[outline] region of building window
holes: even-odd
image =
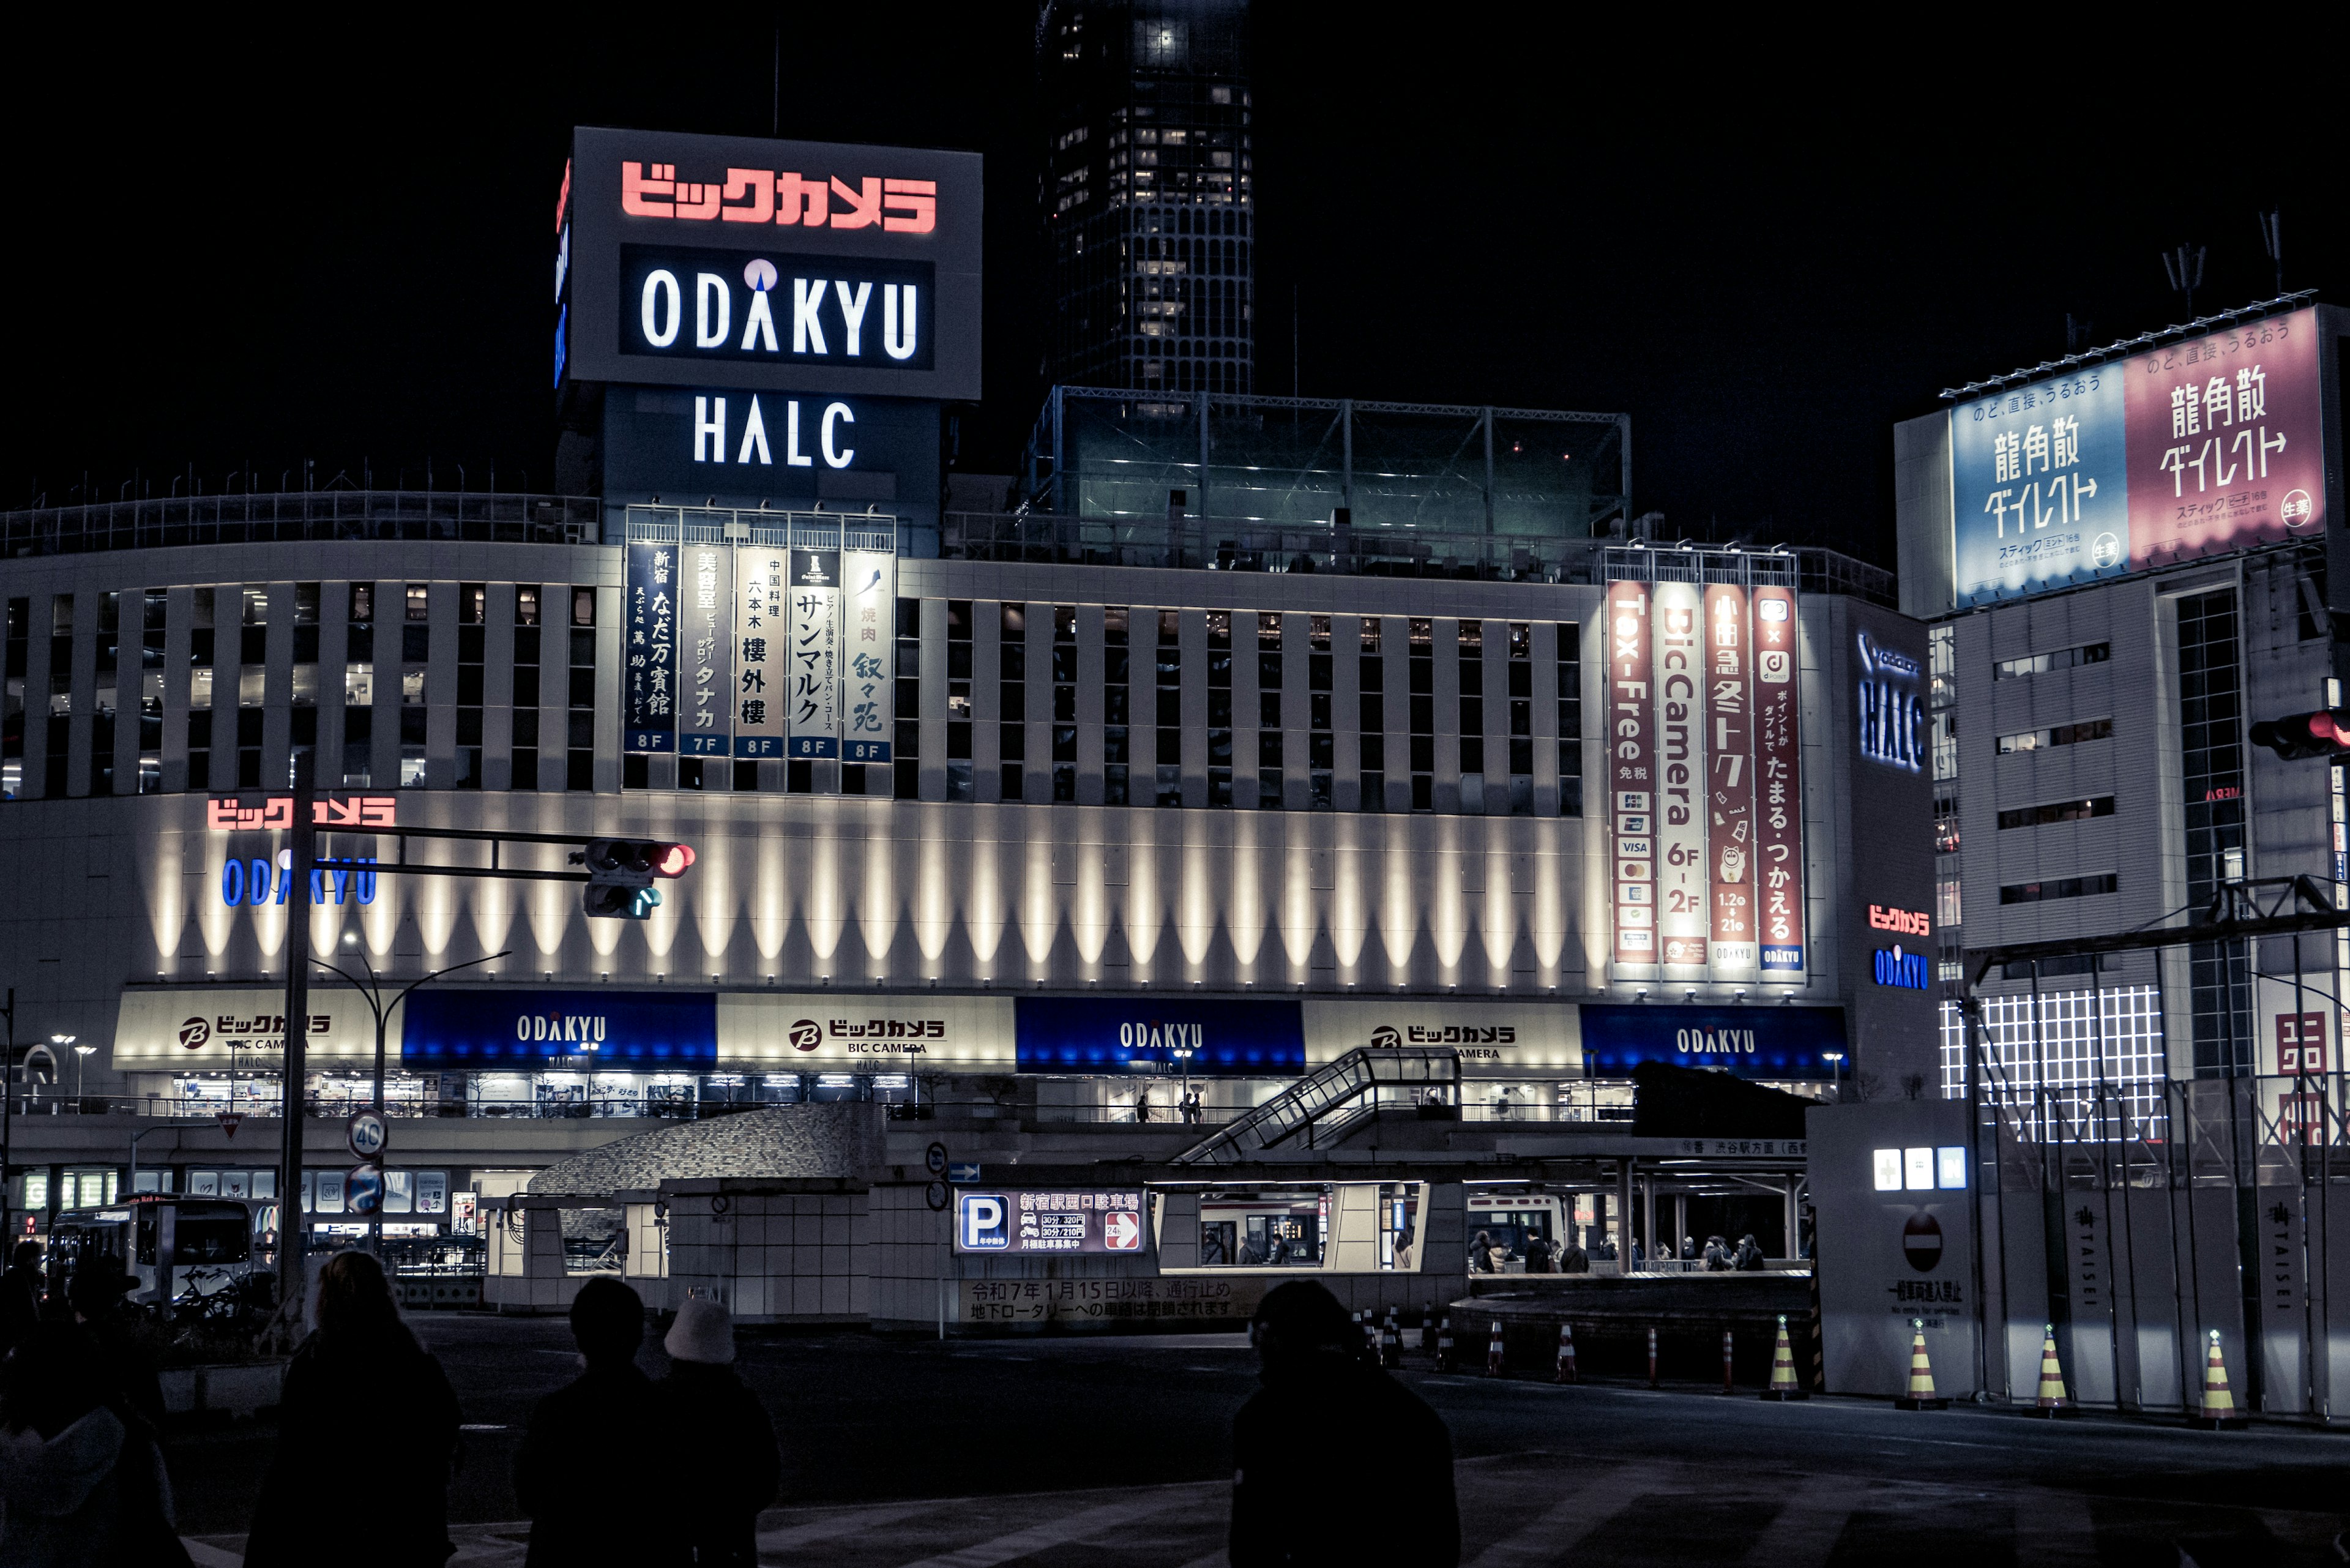
[[[540,624],[541,588],[534,584],[516,586],[516,619],[513,647],[509,788],[520,791],[536,791],[539,787],[541,671],[543,629]],[[650,784],[649,760],[640,786]]]
[[[973,607],[970,600],[949,600],[948,605],[948,646],[947,758],[950,763],[950,799],[969,799],[972,747],[972,675],[973,665]],[[965,793],[960,795],[952,793],[957,772],[951,763],[963,763],[960,774]]]
[[[2190,909],[2205,909],[2226,873],[2226,860],[2245,851],[2245,774],[2241,739],[2242,711],[2238,617],[2234,588],[2182,597],[2177,602],[2179,678],[2179,738],[2182,772],[2188,904]],[[2255,1071],[2250,946],[2238,941],[2195,943],[2189,948],[2193,1047],[2198,1076],[2233,1076]]]
[[[1433,810],[1432,781],[1434,745],[1432,618],[1412,617],[1409,622],[1409,738],[1412,811]]]
[[[2116,874],[2108,873],[2036,881],[2002,886],[2000,898],[2002,906],[2113,894],[2117,888]]]
[[[458,601],[458,649],[456,734],[453,788],[481,789],[483,774],[484,697],[485,680],[486,585],[460,584]]]
[[[1233,804],[1234,701],[1232,676],[1232,616],[1229,611],[1208,611],[1204,617],[1207,648],[1207,805],[1230,807]]]
[[[187,790],[201,793],[210,791],[213,687],[215,589],[198,587],[192,594]]]
[[[597,641],[595,628],[596,595],[594,588],[575,587],[570,591],[572,610],[570,615],[567,789],[572,791],[594,790],[594,732]]]
[[[2114,815],[2116,797],[2106,795],[2004,810],[1998,813],[1997,826],[2002,830],[2080,821]]]
[[[1583,813],[1581,722],[1580,636],[1578,623],[1560,623],[1556,628],[1555,670],[1558,735],[1559,811],[1563,816],[1580,816]]]
[[[1156,665],[1156,696],[1157,720],[1155,805],[1181,806],[1181,727],[1180,616],[1174,609],[1159,610]]]
[[[999,687],[999,756],[1002,765],[1002,800],[1017,802],[1024,798],[1026,634],[1024,604],[1005,602],[1000,606]]]
[[[26,684],[29,649],[30,597],[10,597],[5,604],[5,704],[0,704],[0,798],[13,800],[22,797],[26,709]]]
[[[1385,794],[1384,748],[1385,733],[1383,637],[1382,620],[1374,615],[1360,620],[1358,657],[1358,687],[1359,809],[1367,812],[1384,812],[1387,808]]]
[[[2064,649],[1999,661],[1994,664],[1994,680],[2009,680],[2109,661],[2111,655],[2109,643],[2102,641]]]
[[[1052,799],[1056,802],[1075,802],[1077,753],[1076,700],[1077,658],[1076,606],[1063,605],[1054,608],[1052,659]]]
[[[1107,607],[1104,611],[1104,803],[1112,805],[1128,805],[1129,792],[1129,711],[1131,669],[1129,641],[1129,609],[1126,607]]]
[[[898,800],[920,799],[920,605],[918,599],[901,597],[897,600],[894,649],[895,708],[893,764],[893,794]]]
[[[1479,620],[1463,620],[1458,623],[1458,654],[1460,810],[1468,815],[1482,815],[1485,810],[1484,794],[1485,752],[1482,646],[1484,623]]]
[[[1997,753],[2002,754],[2045,749],[2109,738],[2113,732],[2112,720],[2107,718],[2002,735],[1997,738]]]

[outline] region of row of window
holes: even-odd
[[[2003,734],[1997,738],[1997,753],[2001,754],[2034,751],[2109,738],[2113,732],[2113,722],[2109,717],[2067,724]]]
[[[2003,885],[1999,893],[2002,906],[2111,894],[2117,890],[2117,875],[2111,873]]]
[[[1993,668],[1994,680],[2016,679],[2108,661],[2111,656],[2110,642],[2102,641],[2059,650],[1998,661]]]

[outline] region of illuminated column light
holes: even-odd
[[[997,858],[1000,847],[994,836],[995,821],[985,820],[985,836],[975,836],[958,847],[970,857],[970,878],[962,907],[963,926],[973,955],[975,978],[991,978],[1006,924]],[[1001,813],[1001,806],[975,807],[972,815],[993,820]]]
[[[1079,961],[1090,976],[1097,969],[1108,932],[1110,919],[1104,886],[1104,848],[1099,844],[1080,842],[1076,847],[1077,857],[1076,887],[1071,908],[1070,928]]]
[[[1303,979],[1306,974],[1316,931],[1317,915],[1313,874],[1312,823],[1294,820],[1288,825],[1291,840],[1284,848],[1283,908],[1280,918],[1283,947],[1289,962],[1292,980]]]
[[[1229,818],[1232,832],[1227,854],[1231,893],[1226,909],[1226,929],[1241,979],[1253,980],[1269,922],[1264,889],[1267,848],[1260,844],[1260,817],[1253,814]]]
[[[856,841],[863,860],[857,918],[869,961],[886,972],[900,917],[896,882],[894,842],[884,833],[865,830]]]
[[[1495,830],[1489,824],[1485,867],[1485,896],[1481,934],[1492,984],[1505,987],[1510,978],[1518,931],[1512,871],[1514,832]]]
[[[739,841],[722,837],[710,845],[713,853],[699,854],[686,877],[665,884],[665,898],[680,898],[690,909],[704,956],[703,973],[722,971],[740,919],[733,877]]]
[[[1128,854],[1128,870],[1125,925],[1132,978],[1138,982],[1146,981],[1165,926],[1159,873],[1159,848],[1155,836],[1155,824],[1149,815],[1130,812],[1124,815],[1133,829]]]
[[[176,835],[162,838],[145,888],[156,955],[155,970],[161,971],[173,961],[190,914],[183,901],[188,894],[181,874],[184,842]],[[217,877],[209,889],[215,902],[219,898]],[[199,883],[198,898],[204,892]]]
[[[763,965],[774,965],[787,940],[792,914],[791,900],[793,883],[786,866],[785,836],[775,831],[763,831],[756,837],[754,885],[751,892],[752,931]]]
[[[1040,813],[1030,818],[1024,813],[1024,820],[1037,825],[1045,836],[1026,837],[1022,846],[1024,867],[1019,915],[1022,940],[1033,975],[1045,971],[1049,966],[1051,952],[1057,927],[1049,818]]]
[[[1419,847],[1416,841],[1424,825],[1419,818],[1383,815],[1378,819],[1383,838],[1384,893],[1380,913],[1380,936],[1388,966],[1388,983],[1401,983],[1409,981],[1421,910],[1415,896],[1413,871]]]
[[[953,901],[948,884],[949,856],[955,849],[948,838],[941,813],[934,805],[911,807],[920,814],[919,878],[913,917],[917,942],[925,963],[935,966],[945,952],[953,927]]]
[[[806,909],[808,936],[818,973],[830,973],[846,922],[842,898],[839,846],[831,823],[821,819],[812,824],[806,851],[813,857]]]
[[[1544,984],[1557,985],[1565,934],[1564,883],[1567,867],[1560,853],[1560,825],[1556,818],[1534,822],[1533,866],[1534,879],[1529,933],[1533,941],[1540,979]]]
[[[1447,982],[1457,981],[1467,937],[1467,915],[1461,880],[1464,860],[1460,842],[1461,819],[1456,816],[1435,818],[1432,823],[1437,841],[1432,859],[1433,875],[1430,905],[1430,935],[1442,978]]]
[[[1213,870],[1211,846],[1203,841],[1209,829],[1203,814],[1186,813],[1176,931],[1191,978],[1198,978],[1212,942],[1218,901],[1217,890],[1211,884]]]
[[[1335,958],[1341,973],[1350,980],[1355,979],[1367,935],[1367,910],[1364,896],[1362,861],[1355,820],[1342,819],[1338,843],[1334,848],[1334,883],[1330,901],[1331,936]]]

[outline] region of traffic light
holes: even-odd
[[[694,850],[682,843],[627,839],[592,839],[574,860],[587,867],[590,879],[583,897],[584,913],[592,918],[647,919],[664,900],[653,879],[680,877],[694,862]]]
[[[2282,759],[2290,761],[2341,755],[2350,752],[2350,710],[2333,710],[2296,714],[2280,719],[2255,722],[2250,732],[2253,742],[2270,749]]]

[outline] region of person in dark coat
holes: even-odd
[[[696,1478],[671,1468],[677,1435],[667,1426],[655,1386],[634,1361],[643,1339],[644,1307],[635,1290],[607,1274],[588,1280],[575,1297],[568,1322],[586,1368],[578,1378],[537,1402],[514,1459],[516,1501],[533,1521],[525,1568],[567,1568],[626,1563],[640,1568],[681,1568],[691,1561],[678,1520],[692,1506]],[[644,1489],[664,1477],[676,1480],[676,1511],[652,1506]]]
[[[160,1430],[165,1416],[156,1355],[141,1331],[144,1326],[138,1314],[124,1302],[139,1282],[109,1254],[84,1259],[67,1284],[66,1293],[74,1319],[88,1328],[99,1348],[109,1373],[126,1401],[152,1429]]]
[[[298,1346],[286,1369],[279,1405],[277,1450],[264,1478],[244,1553],[246,1568],[284,1568],[317,1563],[328,1540],[338,1568],[440,1568],[455,1549],[447,1531],[447,1491],[458,1448],[459,1406],[438,1360],[421,1346],[401,1321],[380,1263],[367,1252],[343,1251],[329,1259],[317,1279],[317,1329]],[[331,1499],[349,1495],[355,1484],[366,1490],[365,1528],[337,1528]]]
[[[0,1275],[0,1357],[28,1335],[41,1320],[40,1306],[43,1293],[42,1250],[40,1242],[29,1240],[18,1243],[11,1255],[10,1265]]]
[[[1383,1371],[1356,1360],[1358,1334],[1347,1313],[1320,1282],[1296,1280],[1267,1292],[1251,1324],[1251,1337],[1261,1356],[1263,1386],[1239,1410],[1232,1428],[1235,1472],[1229,1543],[1231,1568],[1378,1563],[1387,1568],[1456,1568],[1461,1549],[1449,1430],[1432,1409]],[[1412,1497],[1399,1506],[1394,1486],[1398,1477],[1409,1477]],[[1308,1518],[1298,1511],[1304,1499],[1314,1500]]]
[[[144,1568],[184,1568],[191,1561],[175,1531],[169,1481],[152,1428],[120,1398],[101,1349],[85,1326],[50,1322],[38,1325],[9,1353],[0,1383],[0,1562],[13,1568],[78,1568],[86,1564],[138,1564]]]
[[[780,1453],[771,1421],[758,1399],[733,1370],[735,1349],[729,1314],[718,1302],[693,1296],[684,1301],[663,1344],[672,1365],[657,1386],[664,1407],[667,1460],[673,1473],[691,1477],[691,1505],[682,1524],[696,1568],[757,1568],[756,1521],[759,1511],[775,1500],[781,1477]]]

